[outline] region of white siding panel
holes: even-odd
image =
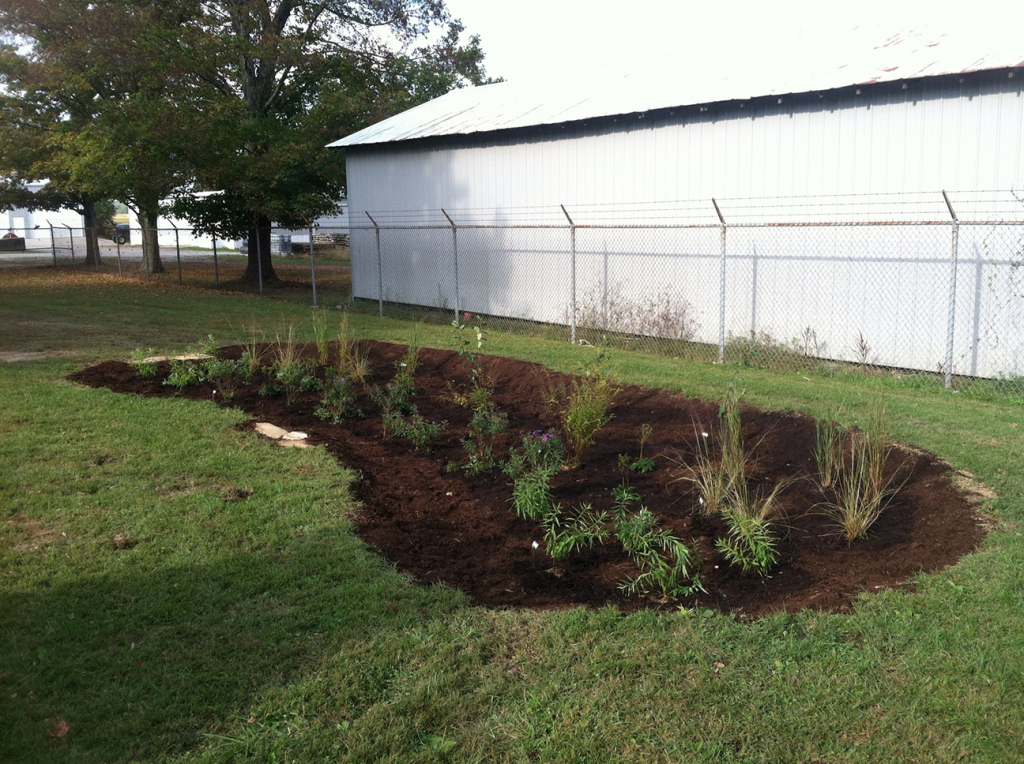
[[[896,192],[957,192],[1021,187],[1024,182],[1024,104],[1018,80],[974,90],[956,84],[829,96],[813,102],[748,104],[731,112],[687,112],[669,120],[634,119],[585,128],[551,128],[542,134],[510,133],[454,144],[374,146],[348,152],[349,204],[354,225],[367,225],[366,209],[383,224],[413,210],[435,223],[443,206],[462,223],[528,219],[517,208],[548,207],[556,217],[531,222],[563,222],[556,205],[565,204],[578,224],[596,223],[590,205],[660,202],[675,200],[706,203],[716,196],[730,225],[726,313],[728,332],[739,336],[763,331],[781,342],[803,337],[824,357],[857,360],[857,344],[863,336],[872,362],[934,370],[944,358],[950,239],[948,226],[915,227],[763,229],[732,226],[759,221],[749,201],[739,220],[729,198]],[[664,294],[672,296],[667,313],[684,309],[698,340],[718,342],[719,232],[715,228],[684,231],[578,230],[578,295],[590,317],[650,307]],[[460,229],[460,308],[557,323],[569,320],[568,230]],[[1017,275],[993,253],[1023,251],[1024,243],[1000,240],[1020,231],[963,226],[958,277],[956,372],[988,374],[1020,370],[1022,360],[1005,340],[1024,326]],[[451,231],[387,231],[385,300],[454,307]],[[374,231],[352,230],[354,295],[376,300],[378,275]],[[816,200],[824,214],[854,217],[862,211],[843,200]]]

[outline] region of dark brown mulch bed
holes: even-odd
[[[610,490],[619,483],[618,454],[637,454],[640,425],[654,426],[645,451],[658,462],[656,471],[630,479],[650,509],[679,536],[698,547],[704,561],[700,574],[707,593],[684,603],[747,616],[803,609],[848,611],[856,594],[904,584],[917,573],[942,570],[976,547],[985,529],[970,499],[954,486],[948,464],[915,448],[894,450],[889,459],[901,488],[866,540],[848,544],[820,509],[825,498],[813,478],[814,421],[806,416],[742,408],[746,443],[757,444],[751,476],[755,486],[770,486],[781,480],[796,479],[784,492],[785,527],[780,564],[767,579],[737,571],[715,550],[714,540],[725,535],[721,520],[702,518],[691,511],[697,497],[692,483],[680,479],[692,457],[697,429],[715,433],[719,404],[690,399],[678,393],[624,385],[614,399],[612,420],[604,427],[579,468],[560,473],[554,480],[555,498],[566,507],[588,502],[598,511],[611,507]],[[675,605],[620,593],[618,584],[637,569],[614,540],[571,557],[555,570],[543,551],[543,535],[537,524],[518,518],[510,504],[510,480],[497,469],[473,479],[444,470],[449,461],[466,462],[460,439],[466,437],[470,411],[442,400],[443,393],[468,383],[465,361],[451,351],[423,349],[416,377],[419,412],[428,420],[447,420],[451,425],[430,453],[417,452],[407,440],[381,438],[379,411],[364,393],[359,402],[366,416],[336,425],[314,416],[319,394],[303,393],[295,404],[258,395],[263,378],[239,389],[230,403],[258,420],[305,433],[362,476],[354,489],[363,505],[354,519],[360,536],[403,570],[422,582],[443,582],[466,592],[475,603],[501,607],[553,608],[613,605],[626,611]],[[543,400],[544,380],[565,378],[531,362],[484,356],[483,365],[497,382],[494,399],[509,418],[509,429],[499,436],[495,454],[501,457],[527,433],[557,427]],[[70,375],[71,381],[147,396],[222,400],[209,384],[178,390],[163,383],[169,368],[162,363],[157,377],[142,377],[127,363],[109,360]],[[366,385],[387,383],[406,347],[386,343],[366,342],[375,373]],[[220,350],[222,357],[239,358],[241,347]]]

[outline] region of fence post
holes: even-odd
[[[948,310],[944,384],[946,389],[951,389],[953,380],[953,356],[955,321],[956,286],[959,230],[959,221],[945,189],[942,193],[952,219],[952,235],[948,303]]]
[[[121,249],[120,235],[115,227],[114,238],[117,250],[118,271],[119,277],[123,276]]]
[[[368,212],[364,212],[374,226],[376,238],[376,247],[378,270],[378,276],[379,316],[383,318],[383,288],[382,265],[380,233],[380,227]]]
[[[213,248],[213,252],[215,271],[215,285],[219,288],[219,275],[218,254],[216,240],[217,242],[216,235],[213,235],[212,240]]]
[[[72,263],[72,267],[74,267],[75,259],[73,235],[73,231],[70,226],[65,225],[69,233],[69,238],[71,254]]]
[[[560,205],[562,210],[568,221],[570,226],[570,234],[571,256],[570,262],[571,272],[570,329],[570,336],[571,344],[575,344],[577,331],[577,307],[576,302],[577,298],[576,291],[577,287],[576,266],[576,227],[564,205]]]
[[[55,236],[52,222],[49,225],[51,236],[51,248],[53,259],[53,264],[56,269],[57,266],[57,258],[55,240]]]
[[[99,229],[96,227],[92,228],[93,234],[93,240],[95,244],[95,252],[94,271],[99,273],[101,257],[99,239]],[[86,244],[86,254],[88,257],[88,249],[90,240],[89,229],[84,229]]]
[[[313,238],[313,229],[311,225],[308,230],[309,232],[309,241],[311,264],[311,270],[313,301],[313,307],[317,307],[318,303],[317,298],[316,269],[315,260],[315,250]]]
[[[448,220],[452,229],[453,253],[454,278],[455,294],[455,316],[457,321],[460,314],[460,297],[459,274],[458,246],[457,243],[457,227],[454,221],[448,213],[442,207],[441,211]]]
[[[712,197],[712,202],[721,224],[721,254],[720,277],[720,306],[719,327],[718,364],[723,364],[725,360],[726,314],[726,254],[727,250],[726,223],[716,200]]]
[[[182,272],[180,248],[179,231],[178,227],[171,221],[171,225],[175,232],[176,250],[178,281],[180,286],[182,283]]]

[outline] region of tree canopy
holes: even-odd
[[[54,187],[96,198],[116,198],[131,204],[155,224],[157,205],[174,190],[217,190],[215,195],[179,194],[175,209],[201,231],[226,237],[259,237],[257,246],[250,247],[248,278],[255,278],[260,251],[264,278],[274,279],[269,256],[270,222],[299,227],[334,209],[344,192],[344,155],[324,148],[329,142],[459,86],[488,82],[478,37],[463,40],[465,29],[447,13],[443,0],[168,0],[157,5],[133,0],[10,0],[0,7],[0,83],[4,91],[0,109],[18,125],[18,140],[0,144],[0,172],[12,178],[49,176]]]

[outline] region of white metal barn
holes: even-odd
[[[352,237],[353,293],[358,298],[434,306],[557,323],[609,322],[607,328],[642,333],[648,330],[622,303],[654,311],[686,301],[686,326],[650,328],[652,332],[716,345],[730,336],[768,335],[784,343],[803,336],[808,352],[825,357],[982,376],[1023,375],[1024,291],[1021,272],[1024,226],[1003,224],[1024,219],[1024,55],[943,60],[940,48],[911,39],[882,52],[891,65],[822,73],[782,88],[754,90],[750,83],[629,83],[593,96],[523,92],[506,83],[455,91],[331,144],[345,148]],[[610,303],[618,303],[619,326],[609,321]],[[958,238],[957,260],[951,264],[952,234]]]

